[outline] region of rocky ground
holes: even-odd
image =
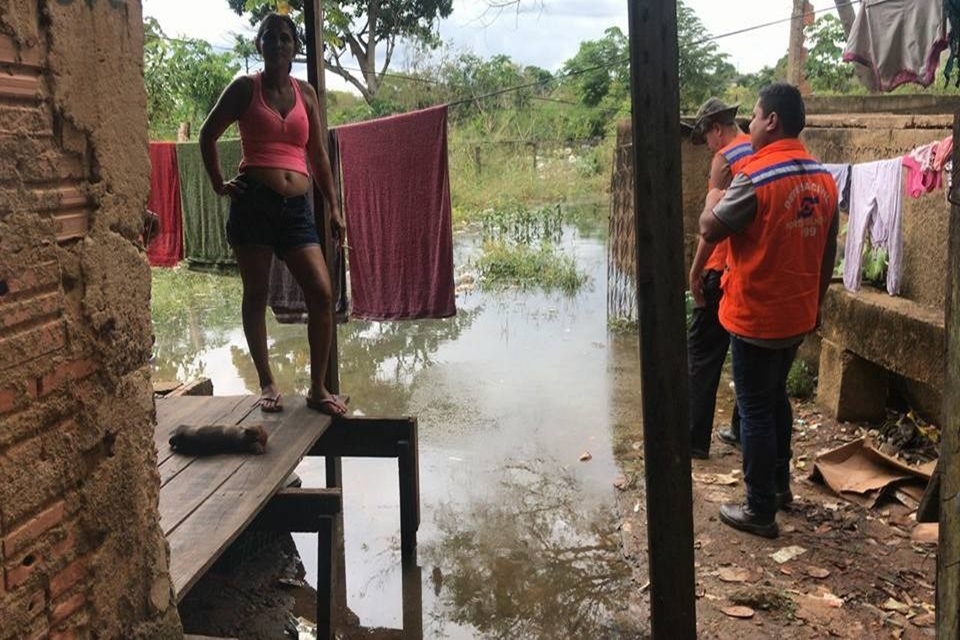
[[[793,491],[797,500],[777,517],[782,535],[773,541],[738,532],[718,522],[719,503],[739,501],[743,494],[739,450],[715,441],[708,461],[693,460],[694,524],[698,629],[700,638],[889,638],[902,639],[934,637],[936,532],[927,525],[916,525],[914,511],[894,501],[869,510],[849,502],[808,478],[816,455],[863,435],[865,427],[837,423],[818,412],[812,404],[795,404]],[[641,433],[635,441],[620,442],[618,452],[624,475],[617,483],[625,553],[635,570],[636,600],[633,610],[647,610],[647,564]]]

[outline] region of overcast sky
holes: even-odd
[[[494,14],[483,0],[454,0],[454,13],[440,24],[441,38],[455,49],[473,52],[485,58],[504,53],[519,64],[539,66],[555,72],[577,52],[581,41],[600,39],[605,29],[616,25],[627,33],[627,0],[539,0],[537,7],[529,0],[520,13],[511,8]],[[233,32],[253,32],[248,22],[230,11],[226,0],[143,0],[144,15],[156,17],[168,36],[182,35],[205,39],[215,44],[230,46]],[[727,2],[716,0],[687,0],[711,34],[716,35],[788,17],[792,9],[792,0],[734,0]],[[773,64],[787,51],[788,24],[779,24],[742,35],[719,39],[717,43],[741,72],[752,72]],[[328,77],[328,88],[344,89],[342,81],[335,77]],[[815,9],[825,9],[834,5],[833,0],[816,0]]]

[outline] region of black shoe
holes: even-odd
[[[773,539],[779,537],[779,530],[774,516],[763,518],[751,510],[747,504],[723,504],[720,508],[720,520],[735,529],[760,536]]]
[[[724,443],[736,447],[740,447],[739,433],[738,435],[730,428],[718,431],[717,438]]]
[[[706,450],[695,448],[691,448],[691,458],[695,459],[704,460],[709,460],[709,452]]]
[[[793,504],[794,497],[791,491],[788,489],[781,492],[777,492],[775,498],[775,503],[778,510],[782,510]]]

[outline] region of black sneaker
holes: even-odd
[[[732,429],[729,428],[723,429],[717,432],[717,438],[724,443],[736,447],[740,447],[739,434],[736,434]]]
[[[721,504],[719,515],[721,521],[731,527],[751,534],[773,539],[779,537],[779,530],[774,516],[764,518],[752,511],[748,504]]]

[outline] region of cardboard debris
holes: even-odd
[[[900,497],[902,502],[911,502],[915,506],[922,496],[924,489],[932,474],[935,464],[931,462],[919,467],[913,467],[880,452],[869,438],[861,438],[818,456],[815,461],[811,475],[812,479],[822,481],[837,494],[859,504],[872,508],[884,497]]]

